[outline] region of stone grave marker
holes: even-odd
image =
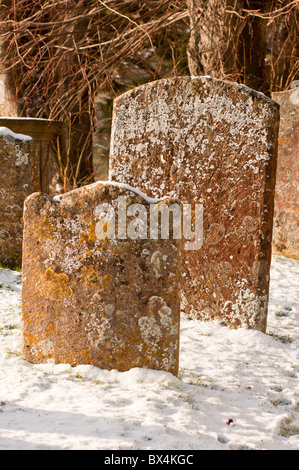
[[[273,219],[273,207],[277,154],[277,139],[279,123],[279,106],[267,97],[244,86],[207,77],[179,77],[156,81],[136,88],[115,99],[112,124],[110,163],[110,179],[137,187],[154,197],[161,197],[168,194],[193,207],[193,212],[199,203],[203,205],[203,246],[196,250],[183,250],[182,265],[182,286],[184,310],[189,317],[204,320],[217,318],[224,324],[234,327],[247,327],[265,331],[266,326]]]
[[[61,147],[64,145],[64,137],[65,127],[63,122],[48,119],[36,118],[8,117],[0,117],[0,127],[6,127],[15,133],[18,133],[32,137],[34,147],[39,159],[40,190],[46,193],[55,195],[55,188],[52,187],[52,179],[54,179],[58,170],[55,158],[55,151],[57,144],[57,138]]]
[[[23,223],[22,224],[23,205],[24,199],[30,194],[40,189],[39,168],[39,155],[35,151],[31,137],[26,135],[16,134],[6,128],[0,127],[0,159],[1,163],[0,180],[0,263],[11,268],[21,267]]]
[[[280,104],[281,123],[279,133],[278,155],[274,213],[273,244],[273,249],[274,253],[296,259],[299,259],[299,85],[297,88],[272,94],[273,99]]]
[[[48,192],[49,188],[51,145],[51,141],[59,135],[62,123],[43,119],[9,118],[0,118],[0,160],[1,164],[0,181],[0,263],[13,269],[22,265],[23,206],[25,198],[33,192],[40,191]]]
[[[53,361],[57,363],[91,364],[104,369],[124,371],[134,367],[142,367],[165,370],[177,375],[178,369],[180,307],[180,238],[174,238],[171,224],[168,239],[150,238],[150,216],[152,208],[159,214],[175,203],[172,199],[152,200],[133,188],[111,183],[98,182],[53,198],[41,193],[32,194],[25,200],[24,223],[22,306],[23,337],[22,355],[24,359],[34,363]]]

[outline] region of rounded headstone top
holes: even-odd
[[[245,85],[234,82],[217,79],[210,76],[183,76],[179,77],[174,77],[162,79],[147,83],[134,88],[124,93],[114,100],[115,103],[127,97],[136,95],[150,89],[153,90],[158,87],[172,88],[174,94],[182,87],[186,88],[188,87],[192,90],[197,91],[199,87],[205,87],[213,88],[221,94],[221,90],[229,95],[231,93],[239,93],[245,96],[255,98],[275,107],[279,109],[279,104],[262,93],[252,89]]]

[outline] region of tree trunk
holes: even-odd
[[[273,91],[278,91],[290,86],[291,81],[295,79],[298,72],[298,40],[296,43],[296,20],[298,12],[298,7],[292,6],[292,2],[284,2],[284,9],[281,13],[282,4],[276,0],[187,0],[190,17],[190,37],[188,49],[188,62],[191,75],[209,75],[215,78],[237,81],[257,90],[269,95]],[[279,14],[273,13],[276,8]]]
[[[62,96],[75,97],[68,111],[69,116],[68,123],[70,132],[68,138],[67,144],[68,148],[67,156],[69,163],[69,177],[74,187],[89,183],[93,181],[93,159],[92,155],[93,143],[94,119],[95,110],[94,107],[94,102],[96,90],[95,84],[91,83],[88,77],[88,61],[78,46],[88,29],[89,19],[83,16],[75,24],[71,23],[65,25],[63,29],[62,42],[62,46],[71,50],[70,54],[64,54],[62,62],[62,66],[57,82],[63,85],[61,90]],[[76,8],[76,3],[70,0],[67,8],[63,9],[65,20],[71,19],[74,14],[73,8]],[[81,7],[76,10],[78,16],[84,12]]]
[[[188,47],[188,54],[189,68],[191,75],[197,76],[202,75],[210,75],[216,78],[221,78],[225,73],[223,67],[223,54],[227,41],[225,23],[225,1],[213,0],[187,0],[190,16],[190,39]]]

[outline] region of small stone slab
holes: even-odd
[[[124,371],[134,367],[143,367],[168,371],[177,375],[178,364],[180,309],[180,265],[181,239],[173,239],[171,229],[169,239],[150,239],[147,224],[144,231],[144,216],[149,220],[152,205],[162,210],[173,203],[172,199],[166,199],[160,202],[148,199],[141,192],[121,185],[99,182],[53,198],[41,193],[35,193],[25,200],[22,302],[23,341],[22,354],[24,359],[34,363],[52,361],[56,363],[89,364],[105,369]],[[137,210],[143,214],[143,219],[131,215]],[[123,218],[123,208],[127,211],[126,223]]]
[[[23,224],[22,218],[23,212],[23,204],[26,197],[36,191],[40,190],[40,159],[39,155],[36,151],[33,140],[30,136],[24,135],[16,134],[9,129],[4,127],[0,127],[0,158],[1,164],[0,181],[0,264],[12,268],[21,267],[22,259],[22,246]]]
[[[273,253],[289,257],[295,259],[299,259],[299,86],[298,88],[272,94],[273,99],[280,104],[280,111],[281,119],[279,135],[278,158],[275,197],[274,219],[273,240]]]
[[[183,278],[182,285],[185,313],[192,318],[206,320],[217,318],[223,323],[231,327],[243,326],[265,331],[267,314],[272,232],[275,177],[277,158],[277,144],[279,121],[279,106],[267,97],[244,86],[207,77],[181,77],[161,80],[137,87],[114,100],[110,163],[110,179],[138,187],[153,197],[161,197],[167,194],[179,199],[182,204],[203,204],[203,247],[198,251],[183,250]]]
[[[64,142],[65,128],[64,122],[39,118],[5,117],[0,117],[0,127],[6,127],[15,133],[31,136],[34,142],[33,146],[39,158],[39,166],[40,190],[51,195],[56,195],[55,188],[51,188],[53,176],[58,172],[56,160],[56,155],[58,139],[59,138],[60,152],[63,153]]]
[[[53,161],[53,151],[52,144],[56,145],[58,136],[62,133],[63,124],[61,122],[35,118],[18,118],[0,117],[0,160],[1,164],[0,181],[0,263],[13,269],[22,265],[23,206],[24,201],[27,196],[37,191],[49,192],[50,175],[54,168]]]

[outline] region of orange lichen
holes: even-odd
[[[88,266],[83,266],[83,267],[81,271],[81,277],[80,281],[86,283],[87,287],[89,288],[93,288],[98,282],[98,278],[97,273],[92,265]]]
[[[104,275],[102,279],[101,285],[104,290],[108,288],[112,280],[111,276],[109,275]]]
[[[93,224],[89,227],[89,232],[88,241],[90,241],[94,243],[97,239],[96,233],[95,232],[96,226],[97,225]]]
[[[69,277],[65,273],[61,273],[57,274],[50,268],[48,268],[42,278],[38,286],[38,289],[45,298],[49,300],[62,300],[66,298],[70,298],[73,293],[71,288],[68,284]]]
[[[45,240],[48,239],[52,239],[54,235],[54,233],[56,229],[55,225],[50,222],[46,217],[44,220],[42,220],[38,227],[35,227],[39,240],[41,243]]]

